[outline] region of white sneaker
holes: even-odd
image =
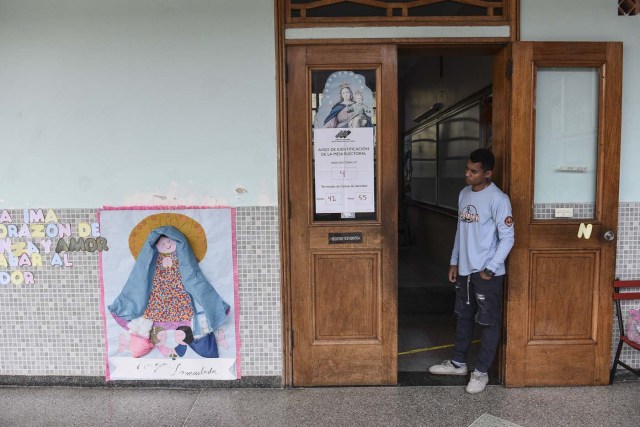
[[[476,394],[482,392],[485,388],[488,382],[488,373],[481,373],[475,369],[471,374],[470,380],[466,388],[466,391],[471,394]]]
[[[450,360],[446,360],[438,365],[434,365],[429,368],[429,372],[433,374],[442,375],[466,375],[468,372],[466,365],[458,367],[454,366]]]

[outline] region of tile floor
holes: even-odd
[[[164,389],[109,387],[78,388],[66,387],[0,387],[0,426],[9,426],[219,426],[455,426],[492,427],[503,426],[617,426],[640,426],[640,381],[631,381],[603,387],[535,388],[510,389],[500,386],[490,386],[480,395],[465,394],[463,386],[407,387],[362,387],[290,389]]]
[[[429,367],[451,357],[455,333],[456,320],[453,314],[455,291],[453,286],[448,281],[447,276],[448,266],[435,264],[433,257],[428,256],[415,246],[399,247],[398,340],[398,380],[400,385],[426,386],[431,385],[464,385],[469,379],[465,377],[447,376],[435,376],[427,373]],[[470,368],[472,368],[479,345],[473,343],[469,357]],[[490,372],[491,383],[496,383],[496,372]],[[476,339],[479,339],[479,326],[476,331]]]

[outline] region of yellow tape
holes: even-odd
[[[399,356],[418,353],[423,352],[437,350],[441,349],[454,347],[454,344],[448,344],[444,345],[436,346],[428,348],[416,349],[398,353]],[[473,343],[472,344],[480,343],[480,340],[475,340],[471,342]]]

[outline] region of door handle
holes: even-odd
[[[607,241],[613,241],[615,238],[615,233],[611,230],[609,230],[605,232],[603,236],[603,239]]]

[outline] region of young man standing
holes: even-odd
[[[474,321],[482,326],[480,350],[472,373],[466,391],[473,394],[483,391],[488,381],[487,373],[493,361],[501,334],[502,322],[502,292],[505,270],[505,260],[514,243],[514,231],[510,200],[491,180],[495,159],[492,153],[486,149],[479,149],[471,152],[466,168],[466,187],[460,191],[459,200],[458,223],[448,276],[450,282],[455,283],[456,292],[455,311],[457,318],[455,348],[452,359],[433,366],[429,370],[432,374],[447,375],[466,375],[468,371],[466,361],[473,335]]]

